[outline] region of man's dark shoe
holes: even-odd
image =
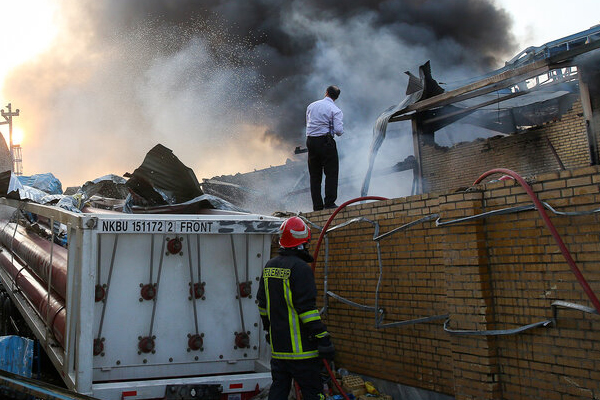
[[[323,206],[319,207],[313,207],[313,211],[318,211],[323,210]]]
[[[325,205],[324,208],[327,209],[335,209],[339,207],[334,203],[334,204],[329,205]]]

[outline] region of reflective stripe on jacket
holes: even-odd
[[[280,249],[280,255],[270,260],[264,267],[257,295],[259,311],[263,321],[264,328],[269,330],[271,343],[272,357],[279,359],[297,360],[318,357],[317,344],[317,338],[321,337],[326,334],[326,327],[322,322],[316,304],[317,291],[312,270],[305,260],[309,253],[294,249]]]

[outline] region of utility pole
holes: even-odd
[[[17,166],[14,154],[15,150],[15,146],[13,144],[13,132],[12,117],[19,116],[19,109],[16,109],[13,113],[11,102],[7,106],[8,112],[5,112],[4,109],[0,110],[0,116],[4,117],[5,121],[0,121],[0,125],[8,124],[9,128],[9,145],[11,160],[13,168],[13,172],[17,175],[21,175],[22,174],[20,162],[22,157],[19,157],[19,161]],[[20,154],[20,144],[18,150]]]

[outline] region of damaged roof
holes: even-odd
[[[503,109],[531,108],[531,104],[547,102],[558,110],[564,110],[564,105],[560,105],[557,99],[577,92],[577,70],[573,69],[576,57],[600,48],[600,25],[586,31],[551,42],[539,47],[531,47],[520,53],[503,67],[487,74],[464,82],[458,87],[448,91],[440,91],[437,82],[432,78],[429,62],[419,68],[420,78],[411,76],[407,90],[407,99],[423,90],[415,101],[402,101],[388,118],[388,122],[393,122],[411,119],[417,113],[423,113],[424,124],[435,124],[431,129],[436,130],[487,106],[502,103]],[[508,127],[509,119],[505,118],[505,123],[489,124],[483,123],[484,127],[506,133],[516,132],[519,126],[530,126],[537,121],[515,121]],[[510,112],[529,119],[534,114],[525,110]],[[540,82],[539,77],[548,73],[546,80]],[[525,82],[534,78],[536,82]],[[556,114],[551,112],[549,119]]]
[[[584,65],[589,75],[599,76],[600,52],[594,50],[600,49],[600,24],[587,30],[537,47],[531,47],[520,53],[502,67],[485,75],[468,80],[447,91],[442,88],[432,76],[429,61],[419,67],[419,77],[410,74],[405,98],[399,104],[390,107],[379,116],[374,127],[368,167],[361,190],[362,197],[367,195],[376,156],[385,138],[388,123],[409,120],[418,122],[418,132],[431,134],[461,119],[466,123],[504,134],[513,134],[558,118],[568,110],[579,96],[579,82],[586,75],[579,70]],[[584,61],[583,55],[592,59]]]

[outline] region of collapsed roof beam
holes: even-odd
[[[439,122],[452,117],[452,120],[436,128],[435,130],[441,129],[442,127],[468,115],[481,108],[499,103],[518,97],[535,92],[542,89],[546,89],[549,87],[573,80],[574,80],[573,76],[569,76],[561,79],[557,79],[550,83],[544,85],[540,85],[530,88],[511,93],[501,97],[496,97],[492,99],[472,106],[461,108],[457,110],[453,106],[454,111],[443,113],[444,108],[443,107],[435,111],[441,111],[440,115],[437,115],[431,118],[423,119],[422,123],[425,125]],[[408,119],[415,114],[413,114],[402,116]]]
[[[551,70],[572,66],[575,57],[593,50],[600,48],[600,40],[577,47],[572,50],[566,51],[542,60],[513,69],[510,69],[457,89],[440,94],[418,102],[408,106],[394,114],[390,117],[389,122],[395,122],[408,119],[405,114],[412,112],[419,112],[436,107],[447,105],[462,101],[499,90],[542,74]]]
[[[423,120],[424,125],[435,123],[449,118],[456,117],[460,118],[455,118],[451,121],[454,121],[474,112],[478,109],[504,101],[524,95],[530,93],[530,90],[525,90],[523,91],[517,92],[498,98],[481,103],[474,106],[463,108],[459,110],[448,113]]]

